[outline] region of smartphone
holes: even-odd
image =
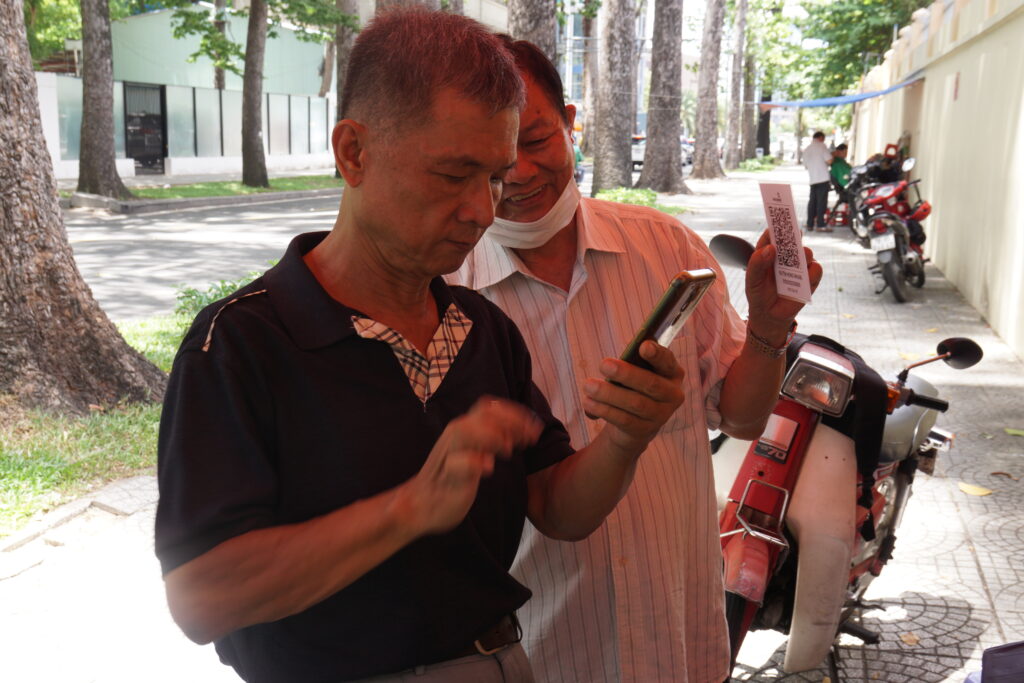
[[[622,360],[649,370],[653,367],[640,357],[639,348],[644,341],[650,339],[666,347],[673,341],[716,278],[715,270],[710,269],[681,271],[672,279],[665,292],[620,357]]]

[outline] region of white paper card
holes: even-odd
[[[802,234],[800,230],[790,185],[782,184],[760,183],[760,188],[762,195],[771,244],[776,248],[775,276],[779,296],[806,304],[811,302],[811,292],[805,256],[802,244]]]

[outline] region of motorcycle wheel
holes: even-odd
[[[907,301],[907,294],[906,283],[901,264],[893,261],[884,264],[882,273],[884,280],[892,292],[894,299],[899,303],[903,303]]]
[[[915,270],[910,282],[915,288],[921,288],[925,283],[925,273],[923,264],[919,263],[915,263]]]

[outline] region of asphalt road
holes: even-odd
[[[312,199],[274,201],[242,206],[187,209],[131,216],[112,214],[100,210],[74,209],[65,212],[65,222],[78,267],[100,305],[114,321],[134,320],[172,311],[176,303],[175,292],[182,285],[202,288],[221,279],[235,280],[252,271],[262,271],[282,255],[291,237],[300,233],[331,228],[337,215],[338,197],[319,197]]]

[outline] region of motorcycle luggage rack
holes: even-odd
[[[736,518],[742,528],[720,534],[721,539],[735,534],[744,533],[787,550],[790,546],[782,530],[782,524],[788,507],[790,492],[786,489],[759,479],[749,479],[745,487],[736,511]],[[773,489],[782,494],[783,498],[782,506],[778,519],[778,523],[775,529],[769,529],[755,524],[743,516],[744,511],[747,507],[746,502],[753,483]]]

